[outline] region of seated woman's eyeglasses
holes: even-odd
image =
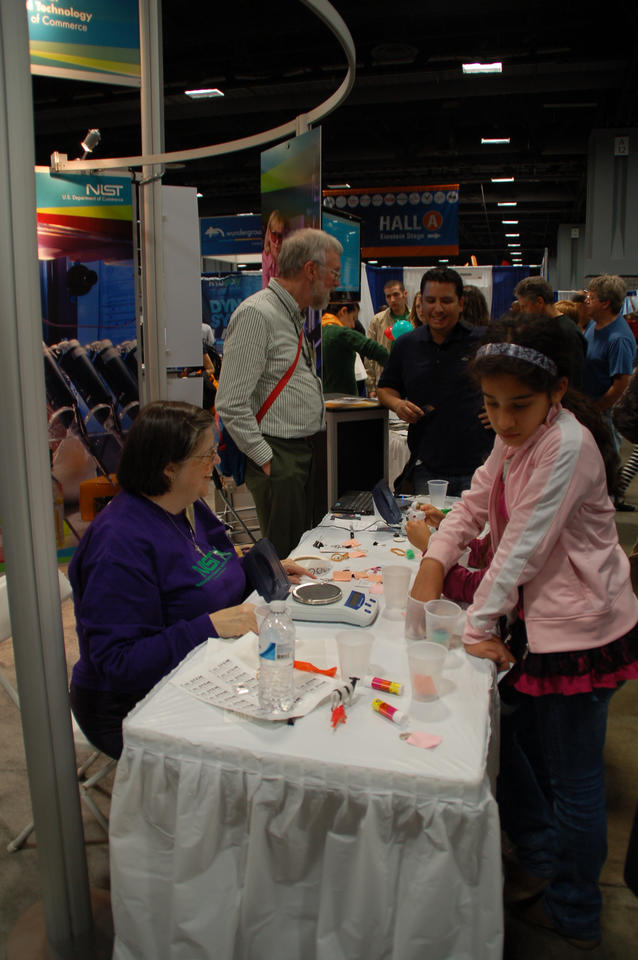
[[[214,460],[218,455],[218,451],[216,446],[206,453],[201,455],[192,455],[186,459],[193,459],[198,460],[204,462],[209,462]]]

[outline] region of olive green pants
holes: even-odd
[[[297,544],[303,533],[313,526],[313,492],[312,473],[314,438],[284,439],[264,436],[273,451],[270,476],[266,475],[262,469],[248,459],[246,466],[246,484],[254,499],[262,535],[273,543],[280,558],[286,558]]]

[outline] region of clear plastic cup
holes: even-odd
[[[447,494],[448,482],[447,480],[437,480],[428,480],[428,492],[432,506],[438,509],[443,509],[445,505],[445,499]]]
[[[426,627],[425,608],[427,601],[420,601],[408,595],[406,610],[405,626],[404,635],[407,641],[418,641],[426,639]]]
[[[352,677],[357,677],[362,680],[368,675],[371,652],[375,637],[371,631],[359,629],[338,631],[336,637],[339,659],[341,676],[345,679]]]
[[[406,608],[410,583],[412,575],[412,568],[406,565],[387,565],[382,568],[384,596],[384,615],[392,619],[400,619],[403,615]]]
[[[428,641],[444,646],[445,648],[449,648],[453,637],[456,633],[461,609],[457,604],[448,600],[440,599],[428,601],[425,605],[425,616],[426,636]]]
[[[441,676],[447,653],[446,647],[438,644],[425,641],[418,641],[409,645],[407,649],[412,693],[412,699],[422,702],[426,702],[439,698],[439,693]]]

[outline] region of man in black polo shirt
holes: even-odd
[[[408,440],[411,456],[409,465],[416,494],[426,492],[428,479],[448,479],[448,496],[458,496],[470,486],[473,471],[484,461],[492,446],[494,435],[491,429],[486,429],[479,418],[482,407],[481,393],[468,376],[466,369],[482,336],[484,328],[468,326],[460,317],[463,306],[463,284],[458,272],[448,268],[434,268],[424,274],[421,281],[422,307],[425,319],[424,325],[400,337],[393,346],[389,360],[379,381],[378,400],[409,424]]]

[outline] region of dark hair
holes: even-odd
[[[396,285],[399,286],[402,292],[405,292],[405,288],[404,284],[402,280],[397,278],[386,280],[383,286],[384,292],[391,287]]]
[[[507,374],[517,378],[534,392],[551,394],[556,388],[562,377],[569,378],[571,360],[570,341],[565,333],[558,327],[554,318],[529,314],[522,318],[516,315],[507,315],[489,327],[482,340],[482,344],[493,343],[512,343],[535,350],[552,360],[557,368],[555,374],[526,360],[504,355],[494,355],[474,358],[469,365],[469,373],[479,381],[481,377]],[[593,402],[569,386],[561,402],[562,406],[571,412],[592,434],[597,444],[604,462],[609,495],[616,495],[619,476],[620,460],[610,428]]]
[[[514,292],[515,296],[528,300],[533,301],[540,297],[545,303],[550,304],[554,303],[554,290],[547,280],[540,276],[531,276],[523,279],[516,285]]]
[[[490,315],[486,299],[482,292],[478,287],[471,285],[465,285],[463,291],[463,299],[462,318],[473,326],[487,326],[490,322]]]
[[[427,282],[433,282],[453,284],[455,288],[456,294],[460,300],[463,296],[463,281],[459,274],[451,268],[443,267],[437,267],[429,270],[424,273],[421,280],[420,289],[422,296]]]
[[[327,307],[327,312],[337,315],[340,310],[345,307],[348,313],[356,312],[359,307],[359,303],[355,301],[349,301],[345,300],[343,301],[331,301]]]
[[[123,449],[117,473],[120,486],[129,493],[156,496],[168,492],[170,483],[164,471],[168,463],[179,463],[188,458],[196,447],[202,433],[213,425],[214,420],[209,412],[189,403],[177,401],[158,401],[147,404],[137,416],[130,430]]]

